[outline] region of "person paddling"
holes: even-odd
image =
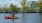
[[[14,15],[16,14],[12,13],[12,17],[16,16]]]

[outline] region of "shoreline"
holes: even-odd
[[[17,13],[42,13],[42,12],[14,12]],[[1,13],[15,13],[13,12],[0,12]]]

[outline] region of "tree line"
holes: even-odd
[[[0,8],[0,12],[14,12],[12,11],[17,12],[20,10],[18,6],[17,8],[17,5],[10,4],[10,6],[8,7]]]
[[[15,12],[20,12],[18,11],[22,12],[37,12],[36,9],[29,7],[29,5],[26,5],[26,0],[22,0],[20,3],[22,7],[20,8],[16,6],[18,5],[9,4],[11,5],[8,7],[0,8],[0,12],[10,12],[14,11]],[[34,3],[37,8],[38,8],[39,12],[42,12],[42,2],[36,2]],[[22,8],[22,11],[20,9]]]

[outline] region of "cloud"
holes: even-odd
[[[12,3],[16,5],[21,6],[20,3],[21,0],[0,0],[0,5],[4,4],[8,4],[8,5]],[[27,0],[27,2],[32,1],[39,1],[37,0]]]

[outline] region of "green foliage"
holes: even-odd
[[[19,10],[19,9],[16,5],[10,4],[10,10],[14,12],[18,12]]]
[[[26,0],[24,0],[19,3],[22,5],[23,11],[24,13],[26,9]]]
[[[35,5],[40,9],[40,13],[42,10],[42,2],[36,2]]]
[[[34,9],[28,9],[25,11],[30,12],[36,12],[36,10]]]
[[[42,9],[42,3],[40,2],[36,2],[35,5],[40,9]]]
[[[27,4],[26,6],[26,0],[23,0],[19,3],[21,4],[23,9],[22,12],[25,12],[26,9],[26,12],[36,12],[36,10],[34,9],[27,9],[29,8]],[[17,7],[17,5],[10,4],[9,8],[4,7],[4,11],[6,12],[10,12],[8,11],[12,12],[11,11],[16,12],[17,12],[21,9]],[[38,2],[35,3],[35,4],[38,8],[42,9],[42,3]],[[1,11],[2,11],[1,7],[0,10]]]
[[[7,7],[8,8],[4,7],[4,12],[10,12],[8,11],[12,12],[10,11],[17,12],[19,11],[19,9],[16,5],[10,4],[9,8]],[[1,11],[1,7],[0,9]]]
[[[7,12],[9,11],[9,8],[4,8],[4,11]]]
[[[24,0],[19,3],[23,6],[27,5],[26,4],[26,0]]]
[[[0,10],[1,13],[3,11],[1,7]]]

